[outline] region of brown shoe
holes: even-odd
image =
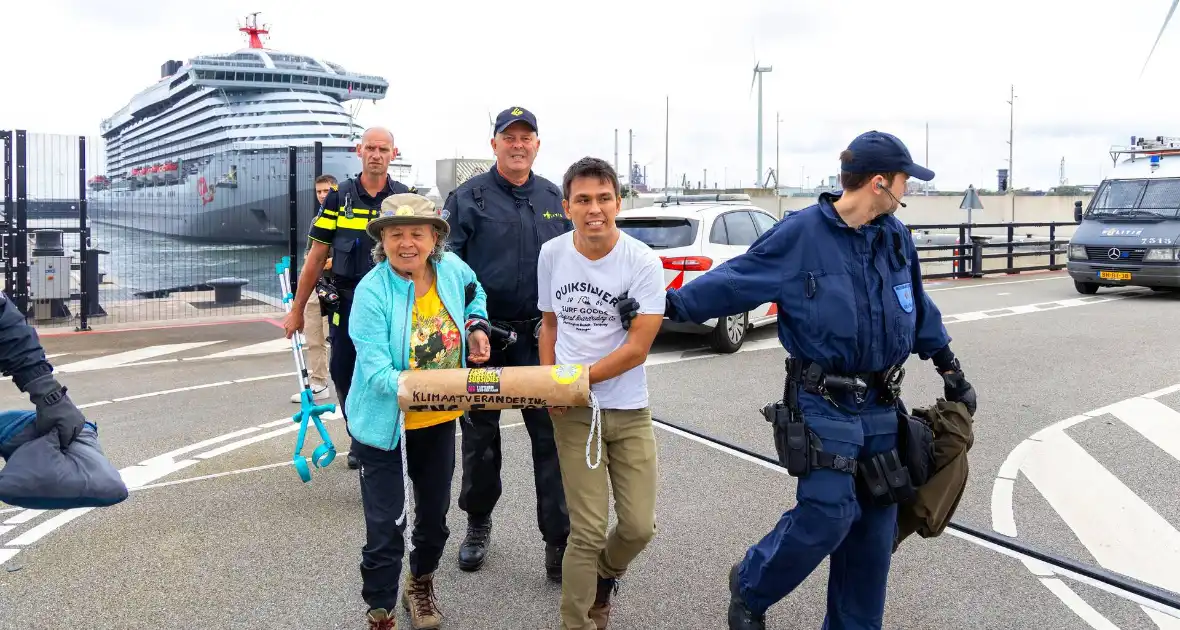
[[[618,584],[617,579],[598,577],[596,598],[588,613],[589,618],[596,624],[597,630],[606,630],[609,620],[611,609],[610,598],[612,593],[617,593],[618,589]]]
[[[368,625],[369,630],[396,630],[396,618],[390,615],[386,609],[381,608],[370,610],[367,615]]]
[[[433,574],[429,574],[416,579],[411,575],[407,575],[402,596],[403,605],[410,614],[411,626],[414,630],[434,630],[440,628],[442,615],[438,605],[433,586]]]

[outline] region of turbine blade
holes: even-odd
[[[1180,0],[1173,0],[1172,4],[1167,14],[1155,41],[1152,46],[1141,70],[1140,79],[1142,77],[1153,53],[1162,37],[1163,33],[1180,3]]]

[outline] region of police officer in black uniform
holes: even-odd
[[[20,391],[29,395],[29,399],[35,406],[37,414],[34,422],[38,437],[56,429],[60,446],[64,450],[77,438],[85,422],[84,416],[67,394],[67,389],[54,378],[52,365],[48,361],[35,330],[27,324],[24,317],[13,303],[4,294],[0,292],[0,373],[10,378]]]
[[[337,392],[338,400],[347,424],[346,400],[355,365],[356,351],[348,332],[348,321],[356,285],[373,266],[371,252],[375,243],[366,231],[367,222],[379,211],[383,199],[395,193],[416,192],[388,176],[389,165],[398,155],[392,132],[380,127],[374,127],[365,131],[356,149],[364,170],[332,188],[322,203],[320,211],[308,234],[311,244],[298,280],[294,303],[284,322],[287,339],[304,327],[304,309],[328,258],[332,258],[331,277],[339,297],[336,309],[329,319],[332,340],[329,371]],[[355,470],[359,465],[349,445],[348,467]]]
[[[541,244],[574,228],[563,213],[561,187],[531,172],[540,143],[535,115],[521,107],[510,107],[497,115],[491,145],[497,161],[491,171],[474,176],[448,195],[442,215],[450,225],[449,248],[472,267],[486,292],[488,318],[499,327],[516,331],[518,341],[506,348],[494,342],[488,366],[539,366],[537,338],[541,315],[537,307],[537,263]],[[458,564],[463,571],[476,571],[483,565],[490,541],[491,514],[502,492],[499,411],[471,411],[461,424],[463,473],[459,507],[468,514],[468,531],[459,551]],[[538,526],[546,543],[545,564],[549,579],[559,582],[564,551],[569,532],[569,521],[551,421],[546,409],[529,409],[521,411],[532,443]]]

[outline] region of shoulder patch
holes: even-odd
[[[340,189],[339,188],[338,184],[334,183],[332,184],[331,185],[331,190],[333,191],[337,191]]]

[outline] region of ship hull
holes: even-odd
[[[258,152],[236,151],[215,156],[199,165],[186,165],[178,182],[171,184],[151,184],[129,190],[106,190],[93,193],[88,203],[88,214],[93,222],[198,242],[237,244],[284,245],[291,240],[289,180],[286,152]],[[302,244],[318,208],[314,188],[314,159],[310,151],[300,150],[296,165],[296,242]],[[334,175],[340,182],[360,169],[355,153],[324,151],[322,172]]]

